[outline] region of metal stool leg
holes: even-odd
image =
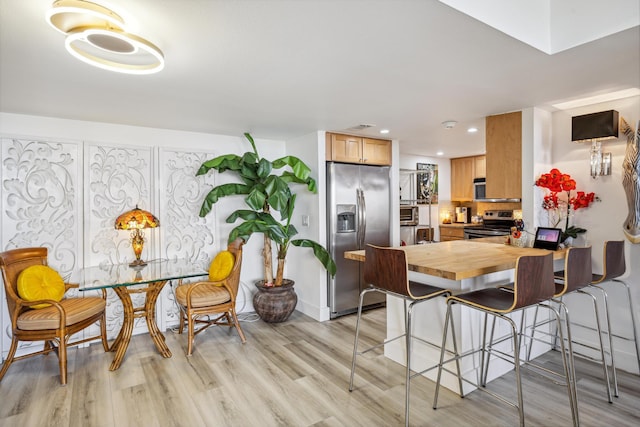
[[[353,391],[353,385],[356,366],[356,360],[358,353],[358,348],[359,332],[364,296],[367,292],[374,291],[374,289],[366,289],[361,292],[360,297],[356,321],[356,329],[354,343],[354,347],[352,359],[352,364],[350,377],[349,390],[350,392]]]
[[[613,403],[611,389],[611,385],[605,351],[602,336],[602,332],[599,313],[597,305],[597,298],[592,294],[583,290],[579,290],[578,292],[590,296],[593,300],[593,304],[595,313],[596,327],[599,342],[603,368],[607,389],[607,396],[609,403]],[[608,313],[606,299],[606,293],[602,292],[605,296],[605,310],[607,314],[608,329],[609,338],[611,339],[610,323],[608,321]],[[615,365],[613,359],[613,348],[610,347],[612,362],[612,367],[615,375]],[[613,381],[617,383],[617,378]],[[612,343],[610,340],[610,346]]]
[[[626,288],[630,311],[632,323],[633,331],[633,337],[635,344],[636,352],[636,356],[638,364],[639,371],[640,373],[640,343],[638,340],[637,328],[636,324],[635,311],[632,298],[631,291],[629,285],[625,282],[618,279],[614,279],[613,282],[618,283],[622,285]]]

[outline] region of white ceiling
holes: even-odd
[[[387,137],[400,140],[401,153],[434,156],[439,150],[452,157],[484,153],[484,116],[536,106],[544,108],[559,102],[640,86],[640,27],[635,27],[550,55],[505,34],[436,0],[135,0],[95,0],[124,16],[130,31],[151,41],[163,50],[167,67],[155,75],[135,76],[114,73],[91,67],[71,57],[64,49],[64,36],[51,28],[43,19],[52,0],[0,0],[0,112],[5,112],[232,135],[249,131],[257,138],[288,139],[318,130],[345,131],[360,124],[376,124],[362,135],[378,136],[381,127],[392,130]],[[458,120],[456,128],[446,131],[441,124],[444,120]],[[466,128],[473,125],[481,130],[476,134],[467,134]],[[572,24],[578,29],[583,25],[578,16]]]

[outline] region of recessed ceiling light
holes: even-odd
[[[474,133],[478,131],[478,128],[474,127],[469,127],[467,131],[469,133]]]
[[[441,151],[438,151],[436,154],[436,155],[441,156],[445,153]]]
[[[388,134],[389,132],[389,130],[387,129],[381,129],[380,132],[382,134]]]

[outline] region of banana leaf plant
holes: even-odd
[[[253,137],[248,133],[243,134],[251,145],[253,151],[246,152],[241,156],[233,154],[222,155],[203,163],[195,175],[204,175],[213,169],[220,173],[231,172],[237,175],[241,182],[222,184],[211,189],[203,201],[200,212],[201,217],[205,217],[222,197],[243,196],[249,209],[238,209],[226,219],[226,223],[235,223],[238,219],[243,221],[230,232],[228,239],[232,241],[239,237],[246,241],[255,233],[262,233],[264,240],[263,253],[264,276],[265,286],[281,286],[283,282],[284,267],[288,249],[292,246],[311,248],[315,256],[332,276],[336,273],[336,265],[328,252],[321,244],[309,239],[293,239],[299,233],[291,222],[294,212],[296,196],[291,189],[292,185],[297,184],[306,186],[307,190],[313,193],[317,192],[315,180],[310,176],[311,170],[303,161],[293,156],[286,156],[272,161],[259,157]],[[277,267],[275,281],[273,276],[272,243],[277,245]],[[281,220],[276,220],[271,214],[277,212]],[[274,172],[282,169],[279,175]]]

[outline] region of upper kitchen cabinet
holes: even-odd
[[[474,174],[473,178],[486,178],[486,158],[483,154],[482,156],[475,156],[474,159]]]
[[[332,161],[348,163],[353,163],[377,165],[391,165],[392,161],[391,146],[391,141],[368,138],[340,134],[326,133],[326,157],[327,161]]]
[[[515,198],[520,199],[522,195],[522,113],[518,111],[504,114],[486,117],[486,197],[490,199],[502,199]]]
[[[484,178],[486,170],[485,161],[485,156],[470,156],[472,157],[451,158],[451,201],[471,201],[474,197],[473,178]]]

